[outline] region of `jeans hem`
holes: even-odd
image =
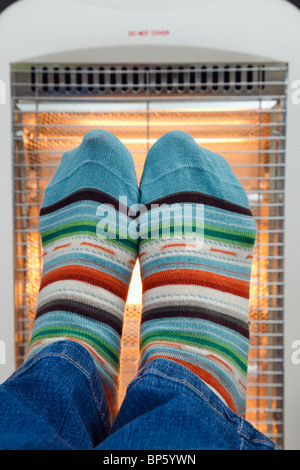
[[[94,362],[90,354],[85,347],[73,341],[67,340],[59,340],[46,346],[40,350],[26,362],[6,381],[8,383],[14,379],[23,375],[44,359],[54,357],[62,359],[69,362],[70,365],[77,368],[85,377],[89,383],[94,403],[100,418],[108,432],[110,431],[112,426],[109,406],[105,399],[104,400],[105,394],[101,382],[97,374]],[[100,387],[100,391],[97,391],[97,387]]]
[[[241,448],[247,447],[243,445],[245,440],[252,445],[262,445],[274,450],[279,450],[278,446],[266,436],[259,431],[249,422],[243,417],[238,415],[232,410],[210,389],[206,383],[190,370],[170,359],[154,359],[142,368],[130,384],[128,390],[132,387],[144,377],[149,374],[155,375],[162,380],[174,382],[186,390],[192,391],[197,394],[197,397],[206,403],[212,410],[220,415],[223,419],[231,422],[236,427],[236,431],[241,439]]]

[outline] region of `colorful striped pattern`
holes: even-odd
[[[156,240],[149,239],[141,241],[141,249],[144,255],[140,258],[143,287],[143,307],[141,331],[141,366],[157,357],[171,359],[189,368],[204,380],[236,412],[243,416],[245,412],[245,399],[249,337],[248,313],[249,286],[251,271],[252,253],[256,232],[256,226],[252,216],[208,204],[204,206],[205,227],[210,226],[209,233],[204,229],[204,243],[191,235],[180,237],[174,236],[171,241],[164,238]],[[140,225],[143,226],[143,216]]]
[[[227,162],[221,157],[197,146],[191,137],[181,132],[174,132],[166,135],[155,144],[148,154],[141,183],[141,202],[151,211],[141,215],[140,259],[143,288],[143,304],[140,340],[141,356],[139,368],[156,358],[169,359],[187,367],[202,379],[232,410],[240,415],[245,415],[249,337],[248,315],[251,268],[256,232],[256,225],[249,208],[245,203],[245,191],[236,179]],[[153,205],[181,205],[183,214],[186,205],[193,205],[195,214],[201,206],[204,215],[200,232],[195,234],[195,219],[182,219],[178,210],[170,223],[173,228],[166,237],[165,219],[169,217],[168,207],[161,211],[161,216],[156,226],[148,228],[149,220],[158,221],[157,210]],[[149,189],[152,185],[156,188],[152,194],[165,194],[154,200],[149,199]],[[158,164],[165,157],[164,169],[160,170]],[[177,190],[185,186],[186,191]],[[199,192],[195,191],[198,183]]]
[[[40,216],[40,230],[44,252],[43,257],[43,269],[36,311],[36,317],[30,344],[26,359],[27,361],[49,343],[64,339],[73,340],[85,346],[93,357],[113,414],[116,412],[116,397],[119,367],[120,349],[124,309],[133,268],[137,255],[137,241],[125,237],[113,239],[100,239],[97,233],[97,224],[99,220],[97,213],[100,204],[104,204],[109,208],[108,217],[115,215],[119,207],[118,199],[94,188],[80,187],[80,182],[88,180],[88,175],[84,174],[90,165],[83,165],[85,157],[83,153],[80,163],[75,167],[71,186],[74,191],[67,195],[59,198],[59,190],[57,195],[58,199],[52,203],[43,205]],[[92,152],[88,152],[88,159],[101,159],[101,140],[103,134],[92,135],[92,143],[98,145],[96,157]],[[45,201],[49,200],[48,190],[54,193],[55,179],[46,190]],[[122,227],[132,223],[132,219],[122,215]],[[105,175],[103,167],[99,177],[99,187]],[[66,172],[64,191],[67,192],[68,180],[68,172]],[[63,177],[64,158],[58,172]],[[79,186],[76,190],[75,178]],[[118,158],[114,168],[118,167]],[[132,167],[135,178],[133,162]]]

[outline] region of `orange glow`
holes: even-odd
[[[138,259],[137,261],[134,268],[130,285],[127,300],[127,305],[129,306],[133,305],[138,306],[140,307],[142,302],[142,286],[140,274],[140,265]]]

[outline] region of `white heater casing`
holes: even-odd
[[[0,15],[0,83],[2,87],[2,98],[0,102],[0,193],[1,215],[0,250],[0,339],[6,346],[5,364],[0,364],[0,382],[4,381],[15,369],[14,342],[14,261],[12,130],[12,106],[10,94],[10,65],[14,63],[54,63],[58,62],[101,63],[183,63],[279,62],[288,64],[286,151],[285,184],[285,262],[284,374],[284,449],[300,449],[300,364],[292,360],[295,346],[300,344],[299,282],[300,250],[298,245],[300,229],[299,205],[300,197],[300,74],[300,12],[285,0],[71,0],[20,0]],[[6,91],[4,101],[3,90],[5,85]]]

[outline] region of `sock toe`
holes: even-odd
[[[229,202],[249,208],[247,196],[243,187],[238,181],[226,159],[219,155],[199,146],[192,136],[182,131],[173,131],[166,134],[162,137],[151,147],[146,160],[140,187],[141,195],[141,203],[145,204],[168,195],[180,192],[198,192],[225,200]]]
[[[44,206],[55,203],[58,199],[58,194],[60,199],[66,197],[72,192],[85,188],[100,190],[117,199],[122,195],[126,195],[128,202],[128,206],[136,204],[139,198],[139,194],[133,158],[127,149],[113,134],[101,129],[95,129],[87,133],[84,137],[79,147],[67,152],[63,155],[60,167],[59,167],[46,190],[44,201]]]

